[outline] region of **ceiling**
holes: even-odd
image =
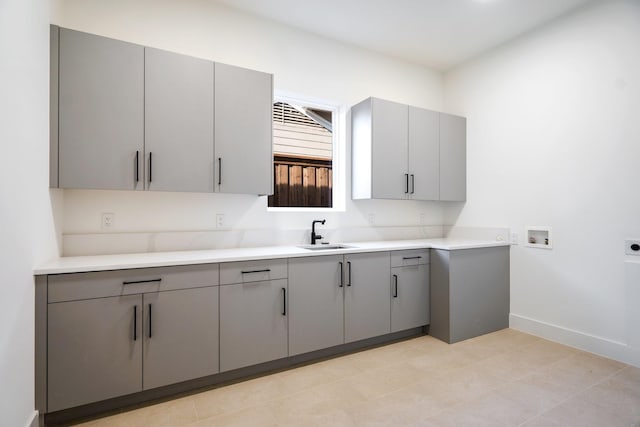
[[[540,26],[593,0],[319,0],[213,0],[236,9],[306,31],[443,71],[453,67]]]

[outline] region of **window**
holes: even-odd
[[[314,105],[291,99],[278,99],[273,106],[274,195],[268,197],[268,208],[334,208],[334,172],[335,136],[334,127],[336,123],[337,108]]]

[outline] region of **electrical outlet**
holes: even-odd
[[[101,226],[102,229],[111,229],[114,227],[115,215],[114,213],[102,213],[102,217]]]
[[[369,225],[374,225],[375,223],[375,214],[373,213],[369,213],[367,216],[367,218]]]
[[[513,232],[510,236],[510,243],[514,245],[518,245],[518,237],[519,239],[518,233]]]
[[[219,228],[223,228],[225,223],[225,215],[220,213],[218,214],[216,214],[216,227]]]
[[[640,240],[628,239],[626,240],[625,241],[625,254],[628,255],[633,255],[640,256]]]

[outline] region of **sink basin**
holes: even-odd
[[[350,246],[339,244],[318,244],[314,245],[305,245],[297,246],[300,248],[314,251],[323,250],[332,250],[341,249],[352,248],[352,246]]]

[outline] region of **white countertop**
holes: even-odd
[[[43,264],[34,269],[34,275],[57,274],[153,267],[243,261],[262,259],[287,258],[322,255],[386,251],[427,248],[454,250],[501,246],[509,246],[508,242],[500,241],[457,239],[440,239],[433,239],[339,243],[349,248],[325,250],[310,250],[294,246],[278,246],[187,251],[88,256],[62,257]]]

